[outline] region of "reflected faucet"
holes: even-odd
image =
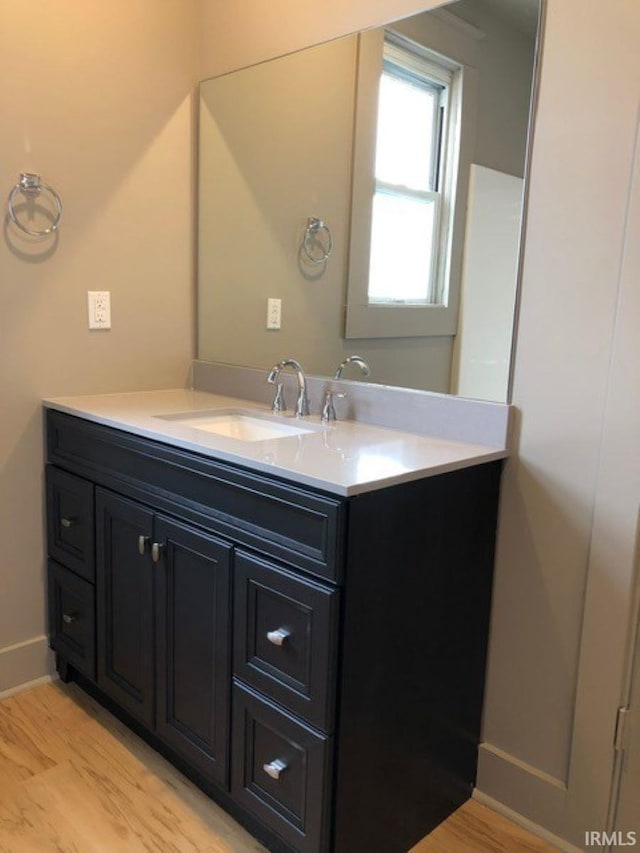
[[[271,410],[275,414],[280,413],[286,410],[286,405],[283,390],[283,384],[279,381],[281,371],[287,367],[292,367],[296,373],[298,385],[298,396],[295,409],[295,416],[299,418],[310,414],[309,403],[307,392],[306,378],[302,367],[299,362],[294,359],[284,359],[273,367],[269,372],[267,378],[267,382],[276,385],[276,393],[273,400]]]
[[[334,379],[338,380],[342,378],[342,374],[346,366],[350,364],[357,364],[360,368],[364,376],[368,376],[370,373],[369,365],[365,359],[358,355],[351,355],[341,362],[335,374]]]

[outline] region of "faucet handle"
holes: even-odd
[[[279,414],[286,411],[286,403],[283,388],[283,383],[279,381],[281,365],[275,365],[269,372],[266,379],[267,383],[276,385],[276,391],[271,406],[271,412],[275,414]]]
[[[333,401],[335,397],[340,398],[344,398],[348,396],[347,392],[341,392],[331,389],[327,389],[325,392],[325,397],[321,417],[321,422],[324,423],[336,422],[336,414]]]
[[[271,408],[272,414],[279,414],[287,410],[283,387],[283,383],[278,382],[276,385],[276,391],[272,403]]]

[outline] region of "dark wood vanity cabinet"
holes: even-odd
[[[273,850],[309,853],[404,853],[470,795],[475,777],[485,668],[500,463],[491,463],[345,498],[297,485],[51,410],[47,412],[47,466],[50,634],[62,678],[74,678],[158,748]]]

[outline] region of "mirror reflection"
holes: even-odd
[[[525,164],[539,0],[461,0],[441,8],[206,81],[200,87],[198,290],[198,357],[203,359],[268,369],[285,356],[297,358],[309,374],[333,376],[345,358],[357,352],[371,366],[368,379],[355,369],[349,378],[499,401],[507,398]]]

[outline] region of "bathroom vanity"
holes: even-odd
[[[195,392],[178,391],[48,401],[46,413],[50,634],[61,679],[74,678],[172,761],[272,850],[403,853],[470,796],[475,776],[483,692],[500,469],[504,450],[435,439],[362,424],[344,423],[324,428],[312,418],[306,432],[277,438],[241,440],[184,424],[189,411],[201,415],[230,410],[239,401]]]

